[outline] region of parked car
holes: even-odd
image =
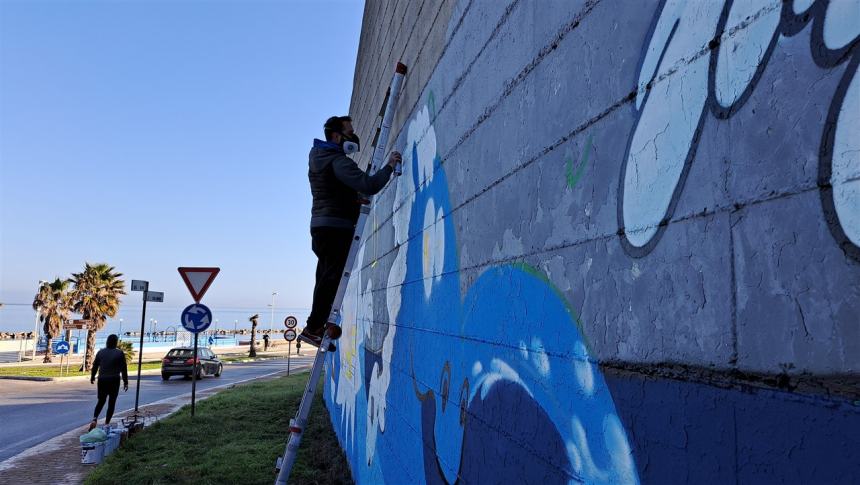
[[[193,357],[194,351],[193,347],[177,347],[170,350],[162,360],[161,373],[163,380],[167,380],[172,376],[177,375],[181,375],[185,377],[191,377],[193,372],[197,372],[197,379],[201,379],[204,375],[212,375],[216,377],[220,377],[223,370],[223,364],[211,349],[204,347],[198,347],[198,354],[196,366]]]

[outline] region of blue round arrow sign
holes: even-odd
[[[58,354],[65,354],[69,352],[70,348],[70,346],[68,342],[64,341],[59,341],[54,343],[53,348],[54,346],[54,352]]]
[[[212,319],[212,314],[209,308],[202,304],[196,303],[185,308],[181,315],[181,325],[188,331],[195,334],[205,330],[211,325]]]

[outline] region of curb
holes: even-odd
[[[58,377],[28,376],[0,376],[0,380],[6,379],[7,380],[18,380],[42,382],[59,381],[64,381],[87,380],[91,377],[88,375],[76,375],[78,376]],[[141,375],[155,375],[160,374],[160,369],[152,369],[141,371]],[[129,372],[129,381],[131,381],[133,376],[136,377],[138,373],[134,372],[133,374]]]
[[[275,360],[281,359],[282,360],[286,360],[286,356],[265,356],[267,357],[246,358],[222,362],[226,365],[241,363],[244,363],[260,361]]]

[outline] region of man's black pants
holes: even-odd
[[[330,227],[313,227],[311,231],[313,251],[318,258],[318,262],[316,270],[316,281],[313,296],[312,310],[307,322],[307,331],[319,335],[327,322],[331,309],[345,265],[354,233],[354,229]]]

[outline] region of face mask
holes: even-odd
[[[345,154],[352,154],[360,151],[360,144],[359,137],[353,133],[352,135],[348,135],[342,134],[344,138],[342,145]]]

